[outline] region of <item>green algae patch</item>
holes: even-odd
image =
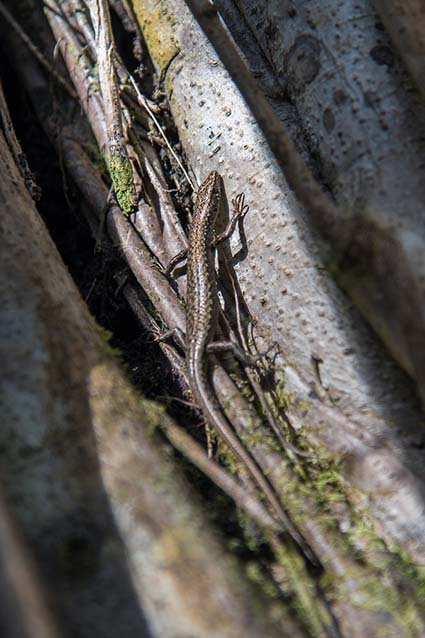
[[[137,198],[133,178],[133,171],[131,161],[119,153],[117,154],[110,154],[107,158],[107,163],[114,188],[116,197],[119,205],[124,214],[129,215],[134,212],[137,206]]]

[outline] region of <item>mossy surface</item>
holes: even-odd
[[[331,620],[324,600],[340,601],[369,618],[372,626],[379,626],[381,617],[387,619],[374,635],[386,638],[397,636],[416,638],[423,635],[425,611],[425,572],[411,562],[402,548],[388,547],[373,526],[373,518],[365,505],[365,497],[344,479],[344,455],[330,456],[327,449],[311,449],[302,434],[289,429],[288,424],[281,416],[290,406],[303,413],[303,407],[296,397],[288,395],[285,388],[285,376],[278,370],[274,370],[277,381],[268,399],[278,424],[294,445],[312,454],[311,458],[283,459],[280,468],[279,492],[291,519],[303,529],[307,517],[323,533],[344,566],[345,573],[338,578],[331,564],[324,563],[324,571],[316,583],[299,562],[299,554],[294,552],[292,545],[282,544],[274,553],[287,576],[285,588],[291,596],[298,616],[314,635],[322,635]],[[277,443],[268,431],[261,427],[249,427],[242,440],[252,450],[264,446],[275,452]],[[317,601],[319,590],[324,597],[321,603]],[[247,398],[250,394],[245,390],[244,394]]]
[[[107,162],[110,174],[119,206],[126,215],[130,215],[136,209],[137,203],[136,192],[133,179],[133,171],[131,163],[127,157],[123,157],[120,153],[111,153],[107,158]]]

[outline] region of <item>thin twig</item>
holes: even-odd
[[[139,104],[145,108],[155,125],[159,133],[164,140],[170,152],[174,158],[180,168],[192,190],[196,190],[194,185],[182,163],[171,146],[160,124],[155,115],[150,107],[148,102],[144,96],[140,92],[131,74],[129,74],[130,80],[136,92]]]
[[[262,530],[279,532],[282,526],[275,521],[259,501],[254,497],[245,489],[225,470],[207,456],[202,447],[197,444],[182,428],[176,426],[167,420],[162,426],[171,443],[191,462],[197,467],[219,487],[234,500],[237,505],[246,511]]]
[[[2,83],[0,79],[0,124],[3,129],[6,141],[13,155],[16,164],[24,180],[25,185],[31,196],[36,202],[41,198],[41,189],[37,184],[28,164],[27,158],[22,149],[16,136],[15,130],[12,122],[3,89]]]

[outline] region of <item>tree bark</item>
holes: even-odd
[[[339,3],[337,10],[333,2],[320,2],[314,7],[307,3],[293,5],[291,1],[253,3],[249,0],[236,0],[236,5],[272,68],[278,85],[298,114],[310,153],[316,158],[318,172],[338,204],[330,264],[339,280],[398,361],[416,381],[422,400],[425,386],[425,363],[422,345],[424,341],[424,223],[424,185],[422,177],[424,156],[425,108],[370,3],[365,3],[360,13],[350,0]],[[418,26],[421,14],[414,3],[404,3],[402,12],[397,4],[390,10],[379,2],[385,25],[399,25],[398,34],[404,24],[411,23],[416,11]],[[417,67],[421,64],[420,39],[412,34],[409,40],[416,53]],[[324,230],[329,220],[315,219],[318,230]],[[403,55],[408,56],[408,50],[403,46]]]
[[[228,199],[243,190],[251,207],[242,236],[231,244],[242,260],[236,268],[244,297],[256,322],[255,333],[262,349],[275,340],[281,350],[274,369],[273,397],[288,430],[307,443],[312,458],[303,461],[285,454],[260,417],[258,405],[246,400],[244,385],[236,386],[225,365],[214,368],[214,387],[236,431],[261,467],[315,556],[321,570],[306,570],[306,558],[281,528],[263,521],[275,576],[285,595],[292,598],[301,624],[277,604],[281,629],[274,629],[267,603],[246,584],[193,504],[193,495],[144,429],[161,424],[170,434],[175,426],[156,406],[138,400],[106,353],[81,302],[55,288],[24,312],[30,326],[28,352],[40,343],[42,375],[30,393],[56,410],[58,420],[35,442],[59,476],[54,512],[43,518],[43,525],[78,541],[96,561],[88,564],[88,584],[74,583],[75,603],[65,597],[62,566],[54,566],[52,579],[63,617],[70,617],[70,631],[89,636],[93,621],[101,635],[130,635],[135,632],[174,636],[176,631],[204,636],[260,635],[339,636],[421,636],[424,632],[424,609],[419,593],[423,575],[415,560],[422,564],[425,535],[422,416],[411,385],[325,270],[323,256],[333,254],[319,237],[285,181],[256,124],[214,52],[181,2],[133,1],[158,74],[164,80],[182,144],[198,182],[214,167],[224,174]],[[35,108],[90,211],[95,234],[106,209],[106,232],[121,252],[148,300],[143,321],[152,326],[151,307],[167,327],[184,327],[184,282],[171,286],[153,260],[165,265],[185,240],[154,153],[145,141],[135,139],[126,102],[113,112],[126,118],[128,138],[122,140],[133,162],[133,179],[141,194],[132,226],[112,200],[105,209],[107,188],[83,149],[85,141],[77,116],[70,128],[62,116],[68,109],[52,109],[49,85],[22,57],[22,51],[9,45]],[[96,75],[96,43],[90,21],[83,27],[67,2],[49,1],[48,17],[100,150],[108,147],[107,92],[100,92]],[[29,527],[27,516],[45,508],[42,498],[31,499],[32,492],[23,477],[18,489],[24,503],[22,517],[43,564],[49,565],[48,548]],[[277,91],[273,102],[290,126],[305,158],[312,147],[294,104],[280,100]],[[110,51],[102,63],[115,65],[114,78],[131,85],[109,35]],[[27,267],[44,282],[43,260],[34,263],[19,243]],[[185,386],[184,370],[171,345],[167,347]],[[235,319],[233,295],[225,297],[228,317]],[[138,104],[137,118],[144,101],[133,91],[129,102]],[[240,468],[235,493],[244,492],[243,472]],[[117,573],[124,584],[118,593],[112,583]],[[19,268],[23,290],[34,291]],[[22,238],[33,249],[34,230]],[[96,467],[95,477],[85,476],[84,467]],[[11,475],[19,454],[12,448]],[[117,594],[122,615],[113,614]],[[55,327],[59,316],[65,341]],[[49,489],[42,481],[37,488],[40,494]],[[200,464],[207,472],[211,468],[204,457]],[[102,600],[102,611],[96,609],[94,598]],[[131,287],[132,308],[138,290]],[[49,378],[53,378],[54,396],[50,396]],[[38,306],[44,308],[43,323],[38,316]],[[62,522],[69,510],[75,520]],[[59,548],[67,544],[59,533]],[[88,40],[83,47],[81,28]],[[44,422],[37,415],[30,422]],[[113,540],[105,541],[105,529]],[[235,462],[227,452],[228,465]]]
[[[237,265],[240,284],[259,333],[268,343],[278,342],[282,356],[277,359],[279,373],[284,380],[289,418],[307,437],[326,445],[332,454],[342,455],[343,476],[354,488],[367,491],[368,513],[389,542],[402,543],[414,559],[421,560],[425,529],[422,518],[424,489],[422,476],[423,452],[412,447],[412,442],[422,440],[422,417],[409,382],[396,366],[326,271],[320,253],[320,242],[284,181],[261,135],[231,81],[182,3],[163,3],[163,13],[159,15],[155,4],[148,1],[133,3],[159,74],[166,70],[165,83],[169,91],[171,108],[189,159],[198,181],[210,168],[219,168],[223,174],[229,199],[242,190],[251,209],[244,222],[248,247],[247,258]],[[157,46],[157,35],[166,46]],[[233,242],[234,253],[241,246]],[[409,515],[406,511],[406,497],[409,501]]]

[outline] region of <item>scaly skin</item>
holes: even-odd
[[[201,185],[197,196],[189,239],[189,245],[187,259],[187,299],[186,356],[188,376],[193,397],[206,419],[215,429],[247,470],[250,477],[261,491],[271,507],[274,515],[278,517],[299,544],[304,545],[301,535],[288,518],[270,484],[249,452],[242,443],[219,405],[215,392],[208,378],[207,361],[207,347],[212,341],[217,327],[219,311],[215,268],[214,263],[214,226],[219,209],[223,190],[222,178],[216,171],[212,171]]]

